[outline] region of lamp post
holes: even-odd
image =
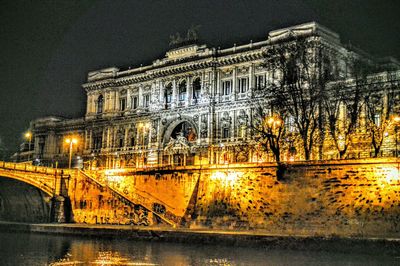
[[[78,142],[79,141],[75,138],[68,138],[64,141],[68,144],[69,144],[69,169],[71,169],[72,153],[72,148],[73,144],[77,144]]]
[[[29,141],[28,144],[28,161],[30,158],[30,152],[32,137],[32,133],[28,131],[28,132],[25,133],[25,138]]]
[[[395,128],[395,157],[398,157],[399,153],[398,148],[398,133],[400,121],[400,116],[398,115],[397,115],[393,117],[393,120],[395,123],[396,124],[394,130]]]
[[[270,148],[273,152],[276,161],[279,162],[280,160],[280,153],[279,144],[280,130],[282,126],[283,122],[281,118],[277,115],[272,114],[269,118],[268,116],[266,121],[267,125],[266,132],[269,136],[268,138],[270,139],[269,144]]]
[[[149,124],[147,123],[140,123],[139,125],[139,129],[142,129],[142,149],[141,153],[142,159],[142,167],[144,167],[144,157],[145,141],[145,131],[149,128]]]

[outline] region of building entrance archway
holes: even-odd
[[[196,129],[194,125],[190,122],[186,120],[182,121],[177,121],[171,124],[165,133],[164,138],[164,149],[163,164],[178,166],[192,165],[194,162],[194,155],[191,151],[191,147],[194,145],[197,138]]]

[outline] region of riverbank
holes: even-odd
[[[230,231],[198,229],[171,228],[159,227],[145,227],[114,225],[61,224],[36,224],[18,223],[0,222],[0,231],[47,234],[69,236],[76,236],[94,238],[107,238],[131,240],[168,242],[199,244],[211,244],[235,246],[245,246],[262,247],[268,249],[287,249],[298,250],[361,253],[387,254],[390,255],[400,256],[400,239],[396,238],[356,237],[350,237],[298,235],[270,234],[264,232],[250,231]]]

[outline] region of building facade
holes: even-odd
[[[123,70],[115,67],[89,72],[86,83],[82,85],[87,95],[87,105],[85,117],[75,119],[66,119],[55,117],[42,118],[31,122],[31,127],[33,148],[19,153],[20,160],[37,159],[46,164],[66,164],[71,153],[72,161],[88,167],[118,168],[123,167],[179,166],[184,165],[239,163],[267,161],[274,161],[271,152],[260,149],[253,135],[252,126],[254,116],[255,88],[268,88],[267,84],[274,82],[274,76],[265,65],[265,50],[275,44],[288,41],[293,36],[318,39],[330,52],[339,55],[355,53],[342,45],[337,34],[318,24],[313,22],[270,32],[266,40],[224,49],[210,48],[204,45],[192,44],[172,49],[166,53],[165,57],[154,61],[151,65]],[[388,156],[392,152],[395,135],[391,134],[388,138]],[[302,159],[301,153],[292,158],[284,153],[283,160]],[[344,62],[340,71],[341,75],[348,76]],[[77,143],[69,144],[64,141],[72,137],[77,139]],[[336,153],[327,151],[321,154],[334,158]],[[316,155],[312,159],[330,159]],[[283,126],[292,126],[287,120]],[[397,66],[394,60],[391,64]]]

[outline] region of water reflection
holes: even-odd
[[[378,254],[372,255],[325,252],[313,252],[282,250],[268,250],[264,248],[254,248],[205,245],[183,244],[137,241],[93,239],[65,237],[58,236],[14,233],[0,233],[0,265],[52,265],[56,266],[67,265],[172,265],[271,265],[399,265],[400,261],[399,257]]]

